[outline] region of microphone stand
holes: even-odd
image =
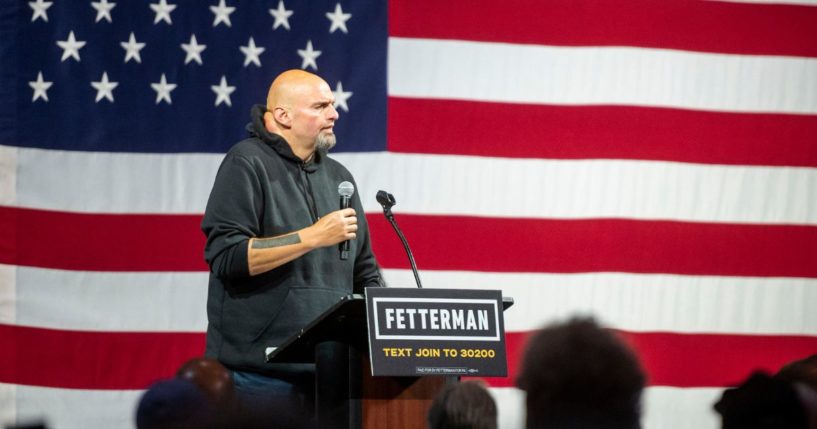
[[[393,195],[382,190],[377,192],[377,201],[381,204],[385,216],[397,234],[407,254],[418,288],[422,288],[421,282],[414,258],[407,241],[398,225],[390,208],[397,203]]]

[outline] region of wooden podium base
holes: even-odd
[[[384,429],[412,428],[417,429],[426,427],[426,417],[432,401],[448,380],[448,377],[371,377],[368,359],[365,359],[363,373],[362,427],[369,429],[379,428]]]
[[[390,429],[407,428],[418,429],[426,427],[427,413],[434,398],[447,382],[456,382],[456,377],[433,376],[419,377],[372,377],[370,363],[367,353],[361,353],[359,349],[340,342],[324,342],[316,345],[316,411],[318,426],[323,429]]]

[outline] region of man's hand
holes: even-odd
[[[327,214],[311,226],[302,230],[302,239],[311,246],[315,248],[334,245],[344,241],[356,238],[356,232],[358,228],[356,214],[354,208],[348,208],[336,211]]]

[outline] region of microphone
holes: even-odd
[[[396,205],[396,200],[393,195],[380,189],[375,196],[379,204],[383,207],[384,215],[390,223],[400,239],[403,246],[407,254],[418,288],[422,288],[421,282],[414,258],[407,241],[405,237],[395,221],[394,216],[391,210],[392,206]]]
[[[345,209],[350,207],[351,203],[351,198],[355,190],[354,185],[348,181],[342,181],[338,187],[338,192],[340,196],[340,209]],[[348,260],[350,249],[350,241],[348,240],[339,243],[340,259],[343,260]]]
[[[389,219],[393,218],[393,214],[391,212],[391,207],[395,205],[396,201],[393,195],[385,191],[379,190],[376,195],[376,199],[383,208],[384,209],[384,213]]]

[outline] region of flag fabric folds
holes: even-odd
[[[649,374],[643,423],[646,428],[714,428],[719,425],[711,407],[724,387],[734,385],[755,369],[772,370],[817,351],[817,141],[817,4],[810,2],[596,0],[430,1],[158,0],[154,2],[27,0],[3,2],[0,12],[0,424],[42,418],[54,427],[132,427],[136,401],[150,382],[172,375],[182,362],[203,352],[207,274],[199,222],[222,154],[245,135],[251,105],[264,103],[269,82],[280,71],[299,67],[322,75],[336,96],[338,145],[332,154],[355,174],[372,232],[373,246],[389,285],[412,287],[414,280],[404,253],[373,197],[379,188],[396,195],[395,213],[410,243],[426,287],[500,289],[517,303],[505,314],[510,377],[486,380],[499,404],[501,428],[521,427],[524,417],[522,395],[513,383],[526,335],[544,324],[574,315],[594,315],[635,347]]]

